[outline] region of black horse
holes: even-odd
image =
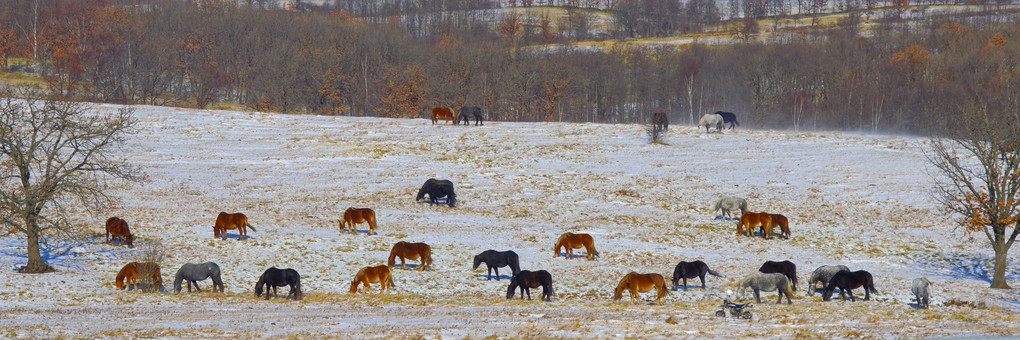
[[[778,273],[786,275],[792,285],[792,289],[796,290],[797,279],[796,270],[796,265],[789,261],[783,261],[779,262],[771,261],[767,261],[759,268],[759,272],[766,273]]]
[[[218,288],[221,293],[225,290],[221,278],[221,272],[219,267],[216,263],[210,262],[199,264],[186,263],[177,272],[175,276],[174,287],[175,292],[179,293],[182,289],[182,281],[187,281],[188,292],[191,292],[191,287],[193,283],[196,290],[201,291],[197,282],[211,277],[213,282],[213,289],[215,292]]]
[[[737,121],[735,113],[720,111],[718,111],[714,113],[721,116],[722,116],[724,121],[724,125],[728,123],[729,125],[729,129],[734,129],[734,124],[739,127],[739,122]]]
[[[530,288],[534,288],[543,287],[542,300],[551,301],[551,296],[554,294],[552,286],[552,279],[551,274],[544,270],[533,272],[527,270],[523,270],[513,277],[509,284],[507,292],[507,299],[512,299],[515,294],[515,289],[520,288],[522,300],[527,293],[528,300],[531,300],[530,293]]]
[[[718,277],[722,276],[716,272],[709,269],[705,262],[697,260],[692,262],[680,261],[675,267],[672,278],[673,289],[678,290],[678,281],[682,279],[684,290],[687,291],[687,279],[692,279],[698,276],[701,280],[702,288],[705,289],[705,275],[710,274]]]
[[[457,117],[459,121],[463,121],[464,125],[470,125],[470,119],[472,116],[475,120],[475,126],[484,125],[482,122],[482,108],[475,106],[465,106],[460,109],[460,113]]]
[[[520,271],[518,254],[512,251],[505,251],[501,252],[494,250],[487,250],[474,257],[472,270],[476,270],[483,262],[487,265],[488,271],[487,280],[491,280],[492,271],[495,270],[497,278],[497,281],[499,281],[498,267],[509,266],[512,271],[512,276],[516,276]]]
[[[452,182],[448,180],[438,180],[434,178],[431,178],[425,182],[419,191],[416,197],[418,201],[422,200],[427,193],[429,195],[431,204],[436,204],[439,197],[447,197],[447,205],[451,207],[455,207],[456,201],[456,195],[454,192],[454,186]]]
[[[275,267],[271,267],[264,272],[259,278],[255,286],[255,296],[260,297],[263,292],[263,286],[265,286],[266,300],[270,299],[269,292],[271,288],[274,297],[278,297],[277,290],[277,286],[290,286],[290,290],[286,298],[301,299],[301,292],[300,275],[296,270],[288,268],[286,269],[279,269]]]
[[[660,131],[667,131],[669,123],[667,114],[663,111],[653,112],[652,119],[652,124],[654,129]]]
[[[865,291],[865,296],[864,300],[870,300],[870,293],[880,293],[874,288],[873,277],[869,272],[862,270],[852,272],[844,270],[836,273],[830,280],[823,291],[823,301],[829,301],[836,287],[841,289],[840,296],[845,302],[846,297],[842,291],[846,291],[852,302],[857,299],[853,296],[852,290],[863,286]]]

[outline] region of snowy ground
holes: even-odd
[[[923,138],[843,133],[739,130],[710,135],[686,126],[672,126],[663,145],[649,144],[642,125],[625,125],[487,122],[484,127],[434,126],[428,120],[331,117],[136,107],[139,129],[126,146],[125,156],[146,171],[148,182],[115,187],[119,205],[99,216],[79,215],[88,232],[78,241],[47,246],[47,257],[61,271],[42,275],[15,274],[12,269],[25,263],[23,238],[16,234],[0,236],[0,337],[272,337],[362,336],[487,337],[793,337],[880,338],[1020,334],[1020,293],[988,289],[991,251],[982,235],[967,235],[951,226],[933,202]],[[866,302],[825,302],[798,286],[793,305],[776,305],[774,292],[755,307],[752,321],[714,317],[719,302],[740,278],[755,271],[764,260],[792,260],[797,264],[802,287],[813,269],[822,264],[843,264],[874,273],[879,294]],[[168,288],[182,263],[213,261],[221,266],[227,293],[140,293],[116,290],[112,283],[119,268],[161,245],[167,250],[162,275]],[[640,304],[611,300],[612,289],[627,271],[657,272],[669,277],[677,261],[701,259],[726,277],[708,277],[708,287],[672,292],[664,305],[652,305],[649,293]],[[483,270],[471,271],[472,256],[487,249],[513,250],[520,254],[522,269],[551,271],[557,295],[552,302],[506,300],[506,281],[485,281]],[[349,282],[360,267],[385,263],[391,245],[400,240],[429,243],[434,250],[435,269],[427,272],[395,269],[395,292],[348,295]],[[793,235],[790,240],[736,237],[733,222],[715,219],[709,205],[721,195],[745,196],[751,209],[788,215]],[[252,287],[260,273],[271,266],[296,268],[301,274],[306,298],[300,301],[254,299]],[[556,237],[567,230],[593,234],[601,260],[554,258],[551,248]],[[375,208],[380,226],[377,236],[340,234],[336,221],[348,206]],[[246,241],[213,239],[211,227],[218,211],[244,212],[256,229]],[[457,186],[458,208],[416,203],[413,198],[422,182],[431,177],[451,179]],[[127,219],[136,238],[134,249],[103,244],[102,221],[114,215]],[[924,274],[935,283],[931,310],[913,310],[908,281]],[[1016,270],[1009,270],[1010,280],[1020,279]]]

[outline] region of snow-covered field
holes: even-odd
[[[968,235],[950,225],[933,200],[923,138],[844,133],[740,130],[709,134],[684,126],[672,126],[663,145],[649,143],[642,125],[487,122],[484,127],[434,126],[428,120],[333,117],[135,107],[140,126],[125,147],[125,156],[147,173],[148,181],[114,187],[119,204],[98,216],[80,215],[89,232],[74,242],[49,244],[45,255],[60,272],[40,275],[15,274],[12,269],[25,263],[24,239],[18,234],[0,235],[0,337],[346,337],[633,337],[880,338],[1020,334],[1020,293],[988,289],[991,251],[981,234]],[[227,294],[117,291],[112,285],[118,269],[160,246],[166,250],[162,277],[168,288],[182,263],[213,261],[221,266]],[[722,298],[765,260],[791,260],[797,264],[800,280],[793,305],[775,304],[775,293],[765,293],[751,321],[713,316]],[[651,294],[642,295],[642,304],[611,300],[612,290],[626,272],[657,272],[669,277],[677,261],[701,259],[725,277],[707,277],[708,288],[672,291],[664,305],[651,304]],[[557,296],[550,302],[532,301],[506,300],[506,281],[485,281],[483,269],[471,271],[472,256],[487,249],[513,250],[520,254],[522,269],[551,271]],[[394,269],[396,288],[392,293],[347,294],[350,282],[358,268],[385,263],[391,245],[401,240],[431,244],[435,266],[431,272]],[[873,273],[879,293],[869,301],[821,301],[819,294],[807,296],[805,282],[813,269],[822,264],[843,264]],[[786,214],[791,221],[791,240],[737,237],[733,222],[715,219],[709,205],[722,195],[745,196],[752,210]],[[301,274],[305,298],[300,301],[255,299],[252,289],[257,278],[269,266],[296,268]],[[552,256],[555,237],[567,231],[592,233],[601,256],[599,262]],[[456,208],[415,203],[414,196],[421,184],[431,176],[454,181],[460,202]],[[379,222],[378,236],[339,234],[337,220],[349,206],[375,208]],[[244,212],[256,229],[246,241],[213,239],[212,225],[219,211]],[[103,220],[114,215],[127,219],[136,238],[134,249],[103,244]],[[935,283],[931,310],[914,310],[908,282],[924,274]],[[1010,280],[1020,279],[1016,270],[1009,270]]]

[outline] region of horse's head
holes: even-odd
[[[832,295],[834,290],[830,287],[828,285],[823,291],[822,295],[823,301],[830,301]]]
[[[482,261],[482,255],[476,255],[474,258],[473,263],[472,270],[477,270],[477,269],[480,265]]]
[[[263,290],[264,275],[259,277],[259,279],[255,286],[254,291],[256,298],[261,297]]]
[[[220,230],[217,226],[213,226],[214,236],[214,237],[219,238],[220,236]]]
[[[507,299],[512,299],[514,295],[515,291],[519,285],[517,276],[516,276],[511,279],[511,280],[508,286],[507,295]]]
[[[449,207],[456,207],[456,197],[454,194],[450,194],[447,198],[447,203]]]
[[[425,183],[419,190],[416,196],[416,201],[419,201],[423,199],[425,194],[427,193],[431,183]]]
[[[627,282],[621,282],[615,289],[614,291],[613,300],[620,300],[622,297],[622,293],[625,288],[625,283]]]
[[[359,283],[357,279],[356,279],[351,282],[351,286],[349,292],[350,294],[354,294],[357,292]]]
[[[133,235],[129,233],[125,236],[125,241],[129,248],[133,248]]]

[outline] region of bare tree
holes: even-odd
[[[959,225],[965,228],[966,232],[983,232],[994,250],[994,264],[991,288],[1009,289],[1005,276],[1007,254],[1020,232],[1017,221],[1020,216],[1020,131],[1017,121],[1007,114],[996,114],[982,104],[961,114],[963,118],[953,123],[951,128],[940,129],[942,135],[931,138],[931,152],[927,158],[938,170],[940,177],[935,180],[936,196],[946,211],[954,215]]]
[[[123,141],[124,134],[134,123],[131,110],[125,109],[109,113],[89,110],[87,104],[46,99],[37,92],[23,90],[15,92],[5,89],[0,91],[0,224],[25,234],[27,241],[27,265],[20,270],[27,273],[38,273],[54,271],[40,255],[40,244],[49,236],[68,237],[71,224],[68,220],[69,208],[76,203],[95,212],[112,201],[106,190],[106,182],[111,179],[139,180],[140,176],[137,170],[115,156],[116,149]]]

